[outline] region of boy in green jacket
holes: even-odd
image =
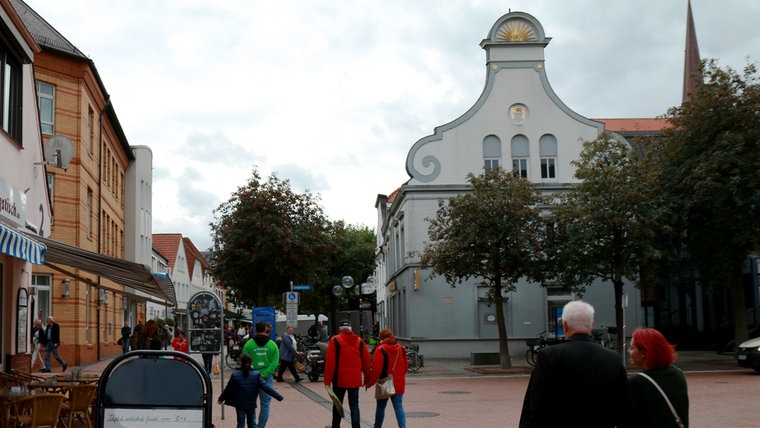
[[[255,326],[255,336],[245,344],[242,352],[251,356],[252,360],[252,368],[260,374],[262,378],[269,387],[274,388],[274,382],[273,375],[276,370],[279,363],[279,349],[275,341],[272,340],[266,332],[266,322],[257,322]],[[265,428],[269,415],[269,410],[272,397],[268,394],[262,391],[260,394],[260,405],[259,420],[255,425],[259,428]]]

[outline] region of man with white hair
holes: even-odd
[[[46,352],[45,355],[45,359],[46,367],[40,371],[45,372],[51,372],[51,353],[62,367],[62,371],[66,371],[67,367],[67,363],[59,356],[58,349],[60,345],[60,328],[59,324],[55,323],[52,315],[47,317],[47,326],[42,334],[40,334],[40,342],[45,345]]]
[[[618,427],[624,417],[626,405],[626,372],[619,354],[594,342],[591,333],[594,317],[594,307],[582,301],[572,301],[564,306],[562,320],[566,340],[559,344],[544,348],[539,351],[525,396],[520,423],[520,428],[541,427]]]

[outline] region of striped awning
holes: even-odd
[[[40,265],[45,264],[46,246],[43,244],[14,230],[9,226],[4,225],[0,222],[0,252],[4,253],[10,256],[26,260],[34,264]]]

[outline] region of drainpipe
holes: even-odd
[[[111,104],[109,95],[104,106],[100,111],[99,116],[99,159],[98,180],[97,229],[97,243],[98,253],[102,255],[102,219],[101,215],[102,207],[102,187],[103,161],[102,157],[103,153],[103,129],[102,118],[105,111]],[[100,305],[101,277],[99,275],[97,281],[98,286],[96,292],[97,303],[96,310],[96,337],[97,359],[99,362],[101,358],[101,346],[100,331],[101,327],[100,318],[101,314]]]

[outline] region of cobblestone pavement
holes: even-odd
[[[470,367],[468,360],[449,359],[429,360],[419,371],[408,376],[404,403],[408,427],[459,427],[466,426],[489,427],[517,427],[523,398],[531,370],[522,358],[515,357],[512,369],[503,370],[495,366]],[[678,365],[686,371],[689,386],[691,427],[757,427],[760,414],[757,398],[760,394],[760,375],[737,366],[732,355],[690,351],[679,353]],[[322,427],[330,425],[331,405],[323,383],[305,380],[297,384],[288,379],[288,372],[285,383],[276,383],[276,388],[285,398],[283,402],[272,401],[269,427]],[[360,413],[363,427],[373,427],[375,404],[372,390],[366,391],[362,388],[360,392]],[[215,401],[212,409],[214,425],[218,428],[236,427],[235,409],[219,406]],[[84,372],[94,373],[101,372],[110,361],[105,360],[82,368]],[[385,417],[384,427],[396,427],[395,414],[389,404]],[[211,376],[215,399],[222,389],[222,376]],[[342,425],[351,426],[348,414]],[[224,379],[229,377],[230,369],[224,372]],[[593,403],[589,403],[589,411],[593,411]]]

